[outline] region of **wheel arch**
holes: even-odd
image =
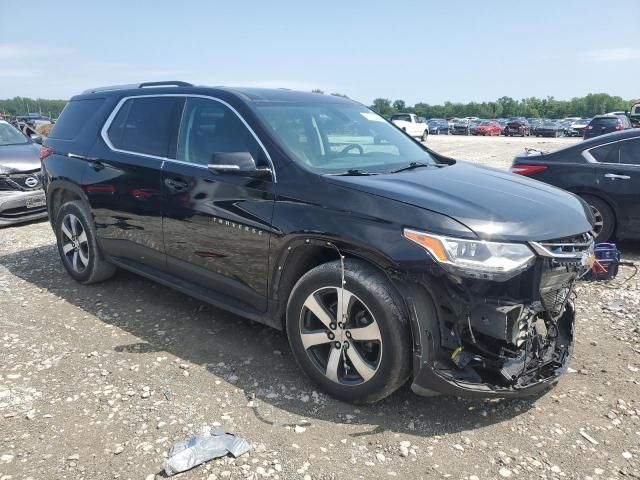
[[[62,205],[69,201],[80,200],[89,208],[89,202],[85,192],[76,184],[65,180],[54,180],[48,185],[46,194],[47,196],[47,207],[51,224],[55,226],[56,215]]]
[[[406,312],[407,308],[404,299],[392,278],[395,267],[393,263],[381,253],[353,245],[348,242],[327,238],[307,236],[301,236],[290,241],[281,248],[281,253],[275,258],[271,286],[271,298],[275,306],[275,322],[285,331],[287,303],[291,292],[297,281],[306,273],[319,265],[340,259],[340,255],[349,258],[362,260],[377,270],[388,279],[391,286],[401,302],[400,308]]]
[[[593,197],[605,203],[611,210],[613,214],[614,218],[614,228],[613,233],[616,234],[620,225],[618,206],[609,196],[599,191],[593,191],[593,190],[576,187],[574,188],[567,188],[567,190],[582,198],[586,195],[587,196]]]

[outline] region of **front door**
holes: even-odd
[[[236,112],[220,101],[197,97],[187,97],[178,139],[177,161],[166,161],[163,168],[163,185],[165,202],[163,226],[168,270],[189,282],[195,283],[216,295],[223,295],[227,303],[232,302],[262,312],[266,311],[270,228],[274,204],[274,184],[271,179],[259,179],[212,172],[206,167],[215,162],[215,154],[219,152],[249,152],[260,166],[268,166],[266,154]]]

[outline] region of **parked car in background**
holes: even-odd
[[[471,128],[471,134],[478,136],[499,136],[501,132],[501,128],[499,124],[495,121],[489,120],[482,120]]]
[[[564,128],[560,122],[547,120],[541,123],[533,129],[533,134],[537,137],[551,137],[558,138],[564,134]]]
[[[596,116],[590,121],[585,130],[584,139],[587,139],[613,132],[624,130],[632,128],[630,121],[625,115],[606,114],[608,115],[600,115]]]
[[[375,402],[410,382],[415,393],[509,397],[538,394],[553,385],[567,368],[572,351],[575,316],[571,291],[590,254],[591,212],[580,199],[556,188],[503,172],[443,157],[417,142],[359,103],[333,96],[276,89],[197,87],[181,82],[93,89],[71,99],[40,151],[51,220],[62,265],[73,279],[85,285],[110,278],[118,266],[287,333],[293,356],[306,374],[325,391],[346,402]]]
[[[390,121],[399,128],[406,132],[408,134],[413,137],[419,138],[423,141],[426,141],[429,133],[429,129],[425,119],[414,114],[404,113],[391,115]]]
[[[631,107],[629,117],[631,123],[634,128],[636,128],[640,127],[640,103],[636,103]]]
[[[471,122],[467,119],[455,119],[452,126],[450,126],[450,133],[453,135],[470,135],[471,126]]]
[[[567,136],[576,136],[583,137],[586,128],[591,120],[590,118],[579,119],[573,120],[571,124]]]
[[[44,193],[42,187],[40,169],[39,146],[6,121],[0,121],[0,226],[8,225],[42,218],[47,216]]]
[[[429,129],[429,134],[440,135],[449,135],[449,124],[446,119],[431,119],[427,122]]]
[[[510,119],[505,129],[505,136],[512,136],[516,135],[524,137],[530,135],[530,126],[528,122],[525,118],[520,117]]]
[[[564,189],[579,195],[591,206],[595,219],[594,230],[597,242],[605,242],[614,236],[619,239],[640,239],[640,130],[633,129],[602,135],[553,152],[533,152],[517,156],[512,163],[511,171]]]

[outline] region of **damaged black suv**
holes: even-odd
[[[332,395],[350,402],[372,402],[385,397],[411,379],[413,390],[420,394],[515,396],[537,393],[550,386],[567,367],[573,346],[574,310],[571,296],[575,280],[592,256],[592,218],[589,208],[576,196],[527,178],[450,159],[431,151],[361,104],[343,98],[282,90],[198,87],[182,82],[158,82],[90,90],[70,100],[41,151],[48,208],[62,263],[74,280],[86,284],[108,279],[119,266],[243,316],[286,331],[295,359],[309,377]]]

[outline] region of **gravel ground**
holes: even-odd
[[[614,284],[583,284],[578,287],[577,343],[571,370],[548,394],[530,400],[490,401],[440,397],[419,398],[406,389],[373,406],[356,407],[333,400],[318,391],[298,370],[283,335],[123,271],[110,281],[94,286],[79,286],[62,270],[49,224],[42,222],[0,230],[0,479],[162,479],[162,463],[171,443],[220,425],[252,442],[251,452],[239,458],[215,460],[177,477],[181,479],[272,478],[288,479],[433,478],[474,479],[507,478],[640,478],[640,304],[637,278],[624,282],[631,272],[625,268]],[[442,137],[430,137],[428,145],[449,155],[503,167],[526,145],[554,148],[576,140],[562,139]],[[636,244],[623,245],[624,258],[638,261],[640,252]]]

